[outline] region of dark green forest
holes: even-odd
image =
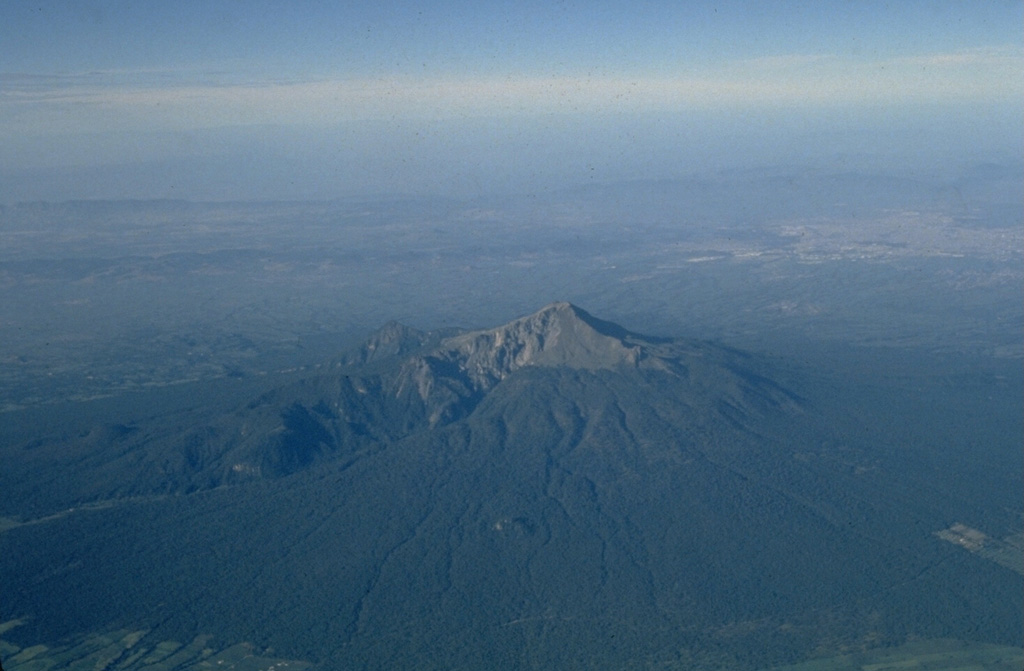
[[[2,574],[18,578],[0,605],[2,621],[22,620],[2,637],[18,650],[96,632],[146,630],[146,640],[187,642],[208,635],[208,656],[244,641],[263,657],[310,661],[320,668],[653,668],[758,669],[853,651],[887,648],[923,638],[1021,646],[1021,571],[937,534],[958,523],[978,532],[990,554],[1020,539],[1020,458],[1020,372],[947,367],[935,356],[833,372],[698,341],[648,339],[557,305],[496,330],[454,336],[387,327],[361,347],[326,363],[315,373],[254,389],[218,390],[211,404],[200,386],[180,388],[164,414],[146,418],[142,401],[121,422],[88,423],[130,405],[59,417],[50,435],[4,447]]]

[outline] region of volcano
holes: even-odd
[[[878,447],[883,435],[819,398],[853,393],[839,381],[810,381],[775,362],[708,342],[640,336],[563,301],[493,329],[430,333],[392,323],[306,377],[277,386],[224,413],[100,426],[74,437],[53,436],[4,453],[12,465],[0,483],[22,508],[12,511],[0,567],[19,587],[4,592],[3,615],[24,620],[19,636],[52,642],[88,630],[143,630],[148,640],[240,642],[328,669],[766,668],[829,651],[859,649],[923,637],[972,639],[1018,644],[1020,573],[965,551],[934,533],[973,510],[964,497],[935,490],[927,470]],[[126,651],[111,668],[143,668]]]

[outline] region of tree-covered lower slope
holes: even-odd
[[[819,380],[796,393],[770,380],[763,365],[739,353],[694,343],[647,341],[561,305],[498,329],[455,336],[370,361],[360,374],[345,367],[269,392],[231,413],[177,435],[135,443],[135,453],[164,455],[169,486],[160,487],[127,466],[123,491],[134,494],[11,527],[3,535],[3,616],[25,618],[16,635],[43,641],[101,628],[146,628],[169,640],[214,634],[227,645],[246,640],[279,656],[317,661],[321,668],[749,668],[794,662],[827,651],[896,643],[911,637],[943,637],[1019,645],[1021,575],[938,539],[933,532],[991,505],[970,504],[973,489],[945,490],[923,464],[874,444],[893,433],[883,422],[875,428],[812,398],[829,390]],[[997,502],[1014,489],[998,478],[988,482]],[[1013,523],[1016,512],[991,512],[987,524]],[[130,448],[100,466],[132,462]]]

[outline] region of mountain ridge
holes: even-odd
[[[391,383],[397,398],[414,392],[420,402],[431,408],[429,423],[431,427],[466,416],[483,396],[507,378],[524,369],[567,369],[592,372],[613,371],[623,374],[640,373],[661,373],[689,382],[695,393],[707,393],[709,389],[733,382],[737,388],[729,405],[744,404],[738,396],[757,397],[778,408],[798,409],[799,401],[796,395],[748,369],[750,364],[741,353],[704,342],[646,336],[634,333],[612,322],[601,320],[571,303],[562,301],[549,304],[534,312],[493,328],[472,330],[441,338],[435,345],[428,336],[419,343],[431,342],[403,360]]]
[[[694,426],[711,426],[723,421],[739,432],[752,432],[762,418],[802,412],[803,399],[769,378],[747,355],[709,343],[678,339],[648,338],[596,317],[569,302],[556,302],[499,326],[487,329],[422,331],[391,321],[370,335],[363,344],[304,378],[269,389],[233,411],[201,422],[183,416],[184,428],[149,428],[132,424],[129,432],[122,425],[96,426],[84,433],[98,451],[89,462],[108,461],[98,466],[112,475],[58,490],[65,505],[113,497],[200,490],[253,480],[286,476],[329,461],[354,459],[405,438],[467,419],[490,396],[513,379],[529,374],[531,383],[515,387],[528,395],[564,377],[623,378],[616,385],[632,385],[641,393],[676,399],[669,412],[686,413]],[[64,464],[81,452],[72,448],[82,437],[65,435],[36,440],[32,455]],[[38,500],[39,492],[25,492],[24,501]]]
[[[644,349],[638,337],[615,324],[599,320],[569,302],[555,302],[533,313],[492,329],[471,332],[445,339],[441,344],[456,359],[462,359],[466,369],[479,379],[502,379],[521,367],[535,365],[589,369],[638,368],[644,358]]]

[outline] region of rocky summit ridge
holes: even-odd
[[[468,332],[444,339],[430,356],[455,364],[479,384],[488,386],[527,366],[566,367],[591,370],[621,368],[664,367],[658,358],[651,358],[650,341],[629,332],[618,325],[600,320],[570,302],[555,302],[538,311],[495,328]]]
[[[391,398],[404,398],[421,407],[431,426],[449,423],[469,414],[479,401],[500,383],[523,369],[553,369],[591,372],[613,371],[617,374],[657,372],[686,383],[690,397],[716,399],[715,403],[743,407],[754,405],[790,406],[794,400],[786,391],[749,369],[740,354],[706,343],[681,339],[666,339],[635,334],[618,325],[597,318],[569,302],[557,302],[498,327],[458,333],[427,344],[414,354],[399,360],[390,374],[383,372],[383,387]]]
[[[415,396],[424,404],[431,426],[449,422],[468,413],[484,395],[506,378],[525,368],[556,368],[592,371],[603,370],[672,369],[672,360],[653,355],[662,348],[656,340],[633,334],[618,325],[600,320],[568,302],[555,302],[535,312],[494,328],[463,332],[444,338],[403,360],[389,385],[395,398]]]

